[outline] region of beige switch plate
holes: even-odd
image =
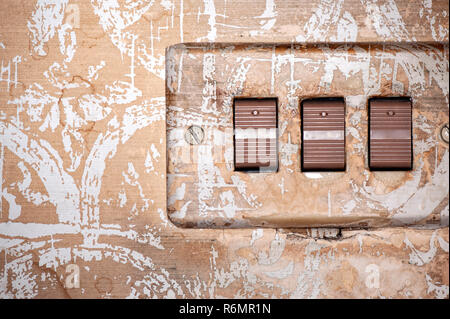
[[[431,228],[441,223],[441,214],[448,212],[449,147],[439,137],[440,126],[448,122],[449,56],[448,44],[369,44],[337,45],[321,44],[311,45],[289,44],[195,44],[178,44],[168,48],[166,54],[167,151],[167,209],[170,220],[180,227],[219,228],[235,227],[376,227],[408,224]],[[307,97],[344,96],[346,103],[346,155],[347,167],[345,172],[305,173],[300,170],[300,102]],[[375,96],[411,96],[413,103],[414,162],[412,171],[370,172],[367,162],[367,100]],[[234,171],[232,130],[233,126],[232,102],[235,97],[278,97],[279,157],[279,171],[275,173],[250,173]],[[193,125],[203,128],[204,137],[200,144],[187,143],[185,137],[186,130]]]

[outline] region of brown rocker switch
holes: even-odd
[[[345,170],[346,165],[345,154],[345,103],[343,98],[317,98],[302,101],[301,105],[302,125],[302,146],[301,150],[302,166],[302,171],[340,171]]]
[[[412,104],[410,97],[392,97],[390,98],[373,98],[369,99],[369,166],[371,170],[412,170]]]
[[[277,98],[234,98],[234,156],[235,170],[247,171],[268,172],[277,171],[278,167],[277,144]]]

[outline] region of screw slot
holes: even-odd
[[[444,142],[448,144],[449,142],[449,125],[447,122],[441,129],[440,134],[441,138]]]
[[[196,145],[201,144],[204,138],[204,132],[203,128],[200,127],[195,125],[193,125],[189,127],[185,133],[185,138],[186,142],[192,145]]]
[[[322,112],[320,113],[321,117],[325,117],[329,114],[326,112]]]
[[[259,115],[259,111],[257,110],[253,110],[252,113],[252,115],[256,116]]]
[[[394,116],[395,114],[395,112],[393,111],[388,111],[386,114],[389,116]]]

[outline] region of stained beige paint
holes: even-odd
[[[0,58],[2,62],[0,86],[0,176],[2,191],[0,225],[0,294],[3,298],[170,297],[272,297],[276,298],[343,297],[448,298],[448,226],[439,226],[435,229],[389,228],[337,232],[333,230],[252,229],[226,230],[179,229],[166,216],[165,48],[180,42],[327,42],[355,41],[366,42],[448,42],[448,1],[373,1],[361,3],[356,1],[314,1],[306,5],[295,2],[254,1],[250,4],[237,1],[144,1],[133,4],[122,2],[110,7],[104,1],[47,3],[42,1],[3,1],[0,5]],[[423,155],[430,163],[444,155],[435,156],[438,145],[425,140],[422,145]],[[71,274],[69,265],[77,265],[80,271],[80,288],[69,288],[67,280]],[[373,271],[372,264],[379,268],[379,289],[365,283]],[[435,216],[448,221],[448,206],[436,207]],[[430,120],[419,124],[430,135],[438,130]],[[382,188],[387,177],[380,175],[375,184]]]

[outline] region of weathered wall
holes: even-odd
[[[283,229],[201,230],[175,228],[166,217],[165,47],[180,42],[274,42],[308,42],[449,41],[448,1],[308,1],[306,5],[295,1],[169,1],[37,1],[1,1],[0,6],[0,187],[0,295],[5,298],[62,297],[343,297],[448,298],[448,211],[448,205],[437,214],[444,226],[434,229],[388,228],[373,230],[310,230],[295,231]],[[80,288],[71,288],[74,270],[79,269]],[[434,154],[439,146],[425,143],[423,152]],[[431,122],[422,124],[425,129],[436,130]],[[447,148],[440,158],[449,158]],[[442,90],[448,101],[447,87]]]

